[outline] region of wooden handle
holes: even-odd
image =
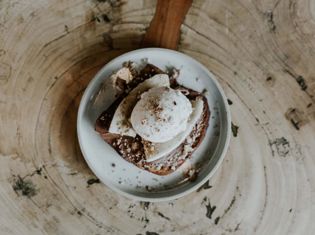
[[[143,47],[160,47],[172,49],[177,49],[178,44],[180,36],[180,28],[183,21],[192,3],[192,0],[158,0],[155,14],[145,35],[142,44]]]

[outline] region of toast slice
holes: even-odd
[[[209,124],[210,112],[207,100],[203,94],[184,87],[177,84],[175,76],[171,76],[171,88],[180,90],[190,101],[197,99],[198,97],[202,98],[204,104],[201,117],[195,125],[193,129],[184,142],[180,144],[177,148],[167,155],[155,161],[147,162],[144,149],[144,144],[150,144],[142,139],[139,135],[133,137],[110,133],[109,128],[115,111],[122,100],[129,93],[122,93],[113,104],[98,117],[95,124],[95,129],[107,143],[113,147],[124,159],[142,169],[158,175],[167,175],[177,170],[187,159],[191,158],[192,154],[201,143],[204,137]],[[141,71],[134,75],[135,77],[130,84],[122,84],[124,89],[129,92],[140,83],[149,78],[157,74],[166,73],[152,64],[147,64]]]

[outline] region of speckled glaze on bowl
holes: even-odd
[[[231,119],[226,97],[222,89],[216,80],[214,75],[198,62],[187,55],[172,50],[156,48],[147,48],[133,51],[124,54],[114,59],[103,67],[96,75],[86,89],[81,101],[78,113],[77,126],[77,130],[80,147],[87,163],[91,169],[102,182],[115,191],[125,196],[136,200],[156,202],[175,199],[183,196],[197,189],[211,177],[219,166],[223,159],[228,147],[231,131]],[[143,59],[163,69],[170,66],[180,69],[179,83],[189,88],[199,91],[204,91],[208,101],[211,113],[209,127],[203,141],[196,151],[194,152],[189,164],[194,165],[198,163],[201,167],[197,179],[193,181],[185,181],[183,172],[190,166],[185,164],[172,174],[165,176],[158,176],[146,171],[140,169],[121,158],[111,146],[106,143],[94,129],[95,121],[101,112],[105,110],[111,103],[113,99],[113,93],[109,91],[104,93],[101,104],[95,105],[93,101],[102,84],[113,72],[121,67],[123,62],[128,61],[133,61],[140,64]]]

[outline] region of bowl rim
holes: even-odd
[[[210,179],[221,165],[225,157],[230,143],[231,135],[231,117],[230,110],[225,93],[217,80],[215,75],[208,70],[209,69],[195,59],[181,52],[169,49],[161,48],[151,47],[149,48],[145,48],[133,50],[122,54],[118,56],[111,60],[107,63],[95,74],[93,78],[88,84],[80,101],[77,118],[76,129],[77,127],[77,135],[80,149],[85,160],[87,164],[92,171],[101,182],[115,192],[126,197],[137,201],[158,202],[167,201],[177,199],[187,195],[191,193],[199,188]],[[200,182],[184,191],[178,193],[170,196],[154,197],[147,197],[130,194],[116,187],[110,183],[106,181],[102,177],[97,174],[85,151],[83,147],[83,143],[80,125],[82,123],[83,113],[86,106],[89,100],[91,95],[89,91],[97,80],[101,78],[101,74],[105,71],[110,64],[114,63],[127,55],[130,55],[144,51],[150,52],[155,51],[163,51],[167,53],[171,53],[176,54],[181,57],[188,59],[197,64],[212,80],[216,86],[219,92],[222,97],[225,110],[226,118],[226,122],[228,123],[224,145],[221,151],[220,156],[209,173],[205,175],[203,179]]]

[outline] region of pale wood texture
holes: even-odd
[[[171,0],[173,1],[165,0],[158,0],[157,3],[155,13],[153,18],[148,29],[147,30],[142,43],[142,46],[147,47],[161,47],[171,49],[177,49],[180,36],[180,29],[183,21],[192,3],[192,0]]]
[[[81,95],[91,78],[107,61],[124,52],[138,47],[154,13],[155,1],[94,1],[90,0],[44,1],[17,1],[1,0],[0,5],[0,228],[0,234],[144,234],[148,231],[164,234],[312,234],[315,230],[315,173],[314,168],[315,96],[315,0],[268,0],[264,1],[234,0],[194,1],[182,26],[179,50],[195,58],[207,66],[217,77],[232,103],[231,107],[233,123],[239,126],[238,137],[232,137],[230,148],[223,164],[210,181],[211,188],[201,190],[176,201],[146,205],[133,202],[118,195],[99,183],[88,185],[87,181],[95,178],[84,162],[77,143],[75,128],[77,110]],[[206,217],[207,205],[209,211],[216,206],[211,218]],[[26,178],[18,182],[18,176]],[[35,184],[36,192],[32,191]]]

